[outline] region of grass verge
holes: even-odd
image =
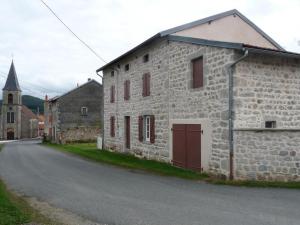
[[[32,222],[35,224],[51,225],[58,224],[49,219],[42,215],[36,210],[31,207],[24,199],[14,194],[7,189],[4,183],[0,180],[0,225],[17,225],[24,224]]]
[[[62,145],[46,143],[45,145],[49,146],[64,152],[68,152],[94,161],[106,163],[114,165],[133,169],[137,169],[156,173],[161,175],[172,176],[186,179],[199,180],[203,180],[210,183],[220,185],[242,186],[249,187],[274,188],[281,188],[300,189],[300,182],[292,182],[270,181],[248,181],[232,180],[234,181],[220,179],[209,175],[204,173],[200,173],[175,167],[169,164],[152,160],[140,159],[132,155],[120,153],[112,152],[105,150],[98,150],[95,143],[77,143]]]
[[[200,173],[175,167],[169,164],[152,160],[141,159],[129,154],[118,153],[105,150],[100,150],[96,148],[96,144],[92,143],[81,143],[61,145],[55,144],[46,143],[45,145],[57,149],[61,151],[67,152],[78,155],[85,158],[95,161],[114,165],[132,169],[136,169],[150,172],[159,174],[161,175],[178,177],[187,179],[198,180],[202,180],[208,177],[208,174]]]

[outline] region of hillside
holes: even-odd
[[[37,109],[39,108],[39,112],[42,114],[44,113],[44,100],[33,96],[27,95],[23,95],[22,97],[22,101],[23,105],[25,105],[32,110],[35,114],[37,113]]]
[[[22,97],[22,101],[23,105],[27,106],[30,109],[36,114],[37,112],[37,108],[39,108],[39,111],[42,115],[44,112],[44,100],[33,96],[27,95],[23,95]],[[2,104],[2,100],[0,100],[0,104]]]

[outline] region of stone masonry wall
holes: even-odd
[[[71,128],[64,130],[61,134],[60,133],[61,137],[59,141],[62,143],[67,143],[81,141],[83,142],[94,141],[98,138],[97,137],[101,135],[100,133],[101,131],[100,127],[88,127],[85,126],[81,127],[77,127]]]
[[[236,178],[241,179],[296,180],[300,180],[300,172],[299,168],[300,158],[300,84],[300,61],[293,59],[274,57],[268,56],[251,55],[237,65],[234,77],[234,105],[235,115],[234,126],[236,131],[234,132],[235,140],[235,162]],[[276,128],[265,129],[265,121],[276,121]]]
[[[172,119],[209,119],[213,127],[210,162],[210,170],[217,173],[228,175],[228,158],[229,154],[228,145],[228,99],[227,76],[225,66],[233,60],[234,56],[233,50],[173,42],[162,41],[152,44],[150,47],[142,49],[115,65],[114,68],[120,65],[119,73],[111,76],[111,68],[107,68],[104,72],[104,124],[105,128],[104,143],[107,148],[111,148],[121,151],[128,151],[144,157],[170,162],[169,138],[169,121]],[[154,144],[139,142],[138,137],[138,115],[155,115],[155,130],[156,138]],[[204,58],[204,88],[192,89],[191,86],[192,72],[191,67],[191,60],[201,56]],[[124,137],[124,116],[130,116],[131,122],[131,149],[126,149]],[[148,72],[151,74],[151,95],[147,97],[142,97],[142,75]],[[124,81],[130,79],[130,101],[124,101]],[[110,116],[116,116],[116,137],[110,137]],[[116,85],[116,103],[110,103],[110,91],[111,85]],[[142,56],[147,53],[151,56],[149,62],[145,63],[142,60]],[[128,63],[130,64],[130,70],[125,72],[123,66]]]
[[[235,131],[235,163],[236,161],[235,170],[235,177],[239,179],[269,180],[282,180],[280,181],[296,180],[300,181],[300,150],[299,146],[300,142],[300,132],[284,131],[263,131],[259,132],[249,131]]]

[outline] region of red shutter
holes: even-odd
[[[150,75],[148,72],[146,75],[146,82],[147,80],[146,84],[146,88],[147,92],[146,90],[146,96],[150,96]]]
[[[115,87],[113,84],[111,87],[111,91],[110,102],[113,103],[114,103],[115,99]]]
[[[200,58],[193,60],[193,88],[198,88],[203,86],[203,57],[200,57]]]
[[[142,87],[143,85],[142,96],[145,97],[146,95],[146,74],[144,74],[142,80]]]
[[[130,98],[130,80],[127,80],[127,100],[131,99]]]
[[[138,121],[138,130],[139,134],[138,132],[139,137],[139,141],[142,142],[143,142],[143,116],[139,116]]]
[[[115,117],[113,116],[111,116],[110,121],[110,125],[111,137],[114,137],[115,135]]]
[[[124,81],[124,100],[127,100],[127,81],[128,80]]]
[[[130,96],[130,81],[128,80],[127,79],[124,83],[124,100],[129,100]]]
[[[150,116],[150,143],[155,143],[155,118],[152,114],[152,116]]]

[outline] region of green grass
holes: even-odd
[[[175,167],[169,164],[152,160],[141,159],[129,154],[118,153],[105,150],[100,150],[96,148],[96,144],[92,143],[77,143],[62,145],[52,144],[46,143],[47,146],[56,148],[61,151],[72,153],[91,160],[123,167],[131,169],[136,169],[150,172],[162,175],[178,177],[187,179],[200,180],[207,178],[208,176],[207,174],[201,173],[196,172]]]
[[[241,186],[247,187],[251,187],[270,188],[283,188],[296,189],[300,189],[300,182],[288,181],[290,182],[278,181],[264,181],[244,180],[232,180],[234,181],[226,180],[219,180],[209,179],[208,181],[211,183],[221,185]]]
[[[4,184],[0,180],[0,225],[16,225],[30,222],[31,220],[30,216],[22,211],[22,210],[19,204],[18,205],[16,201],[14,201],[12,197],[7,190]]]
[[[105,150],[98,150],[95,143],[75,143],[71,144],[61,145],[47,143],[45,145],[58,149],[58,150],[70,153],[95,161],[114,165],[132,169],[136,169],[150,172],[155,173],[162,175],[178,177],[186,179],[198,180],[202,180],[213,184],[222,185],[241,186],[250,187],[273,188],[283,188],[300,189],[300,182],[292,182],[270,181],[247,181],[233,180],[233,181],[221,179],[208,175],[204,173],[200,173],[175,167],[169,164],[152,160],[140,159],[132,155],[120,153],[112,152]]]

